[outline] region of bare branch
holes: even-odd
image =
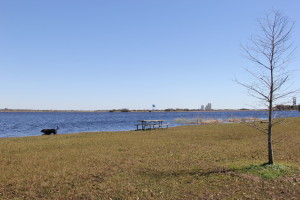
[[[258,125],[257,122],[246,122],[242,124],[246,124],[245,125],[250,127],[256,129],[262,133],[267,134],[268,134],[267,130],[269,129],[265,128],[264,128]]]

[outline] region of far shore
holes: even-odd
[[[125,111],[121,109],[107,110],[43,110],[25,109],[0,109],[0,112],[227,112],[246,111],[266,111],[266,109],[220,109],[206,110],[188,109],[183,109],[165,110],[127,110]]]

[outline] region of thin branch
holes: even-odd
[[[262,133],[267,134],[268,134],[268,131],[267,130],[269,129],[265,128],[262,127],[258,125],[257,126],[257,122],[250,122],[252,123],[248,122],[244,122],[246,123],[242,123],[245,124],[247,126],[248,126],[252,128],[256,129]]]

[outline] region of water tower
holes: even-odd
[[[156,105],[154,103],[152,106],[152,110],[155,110]]]

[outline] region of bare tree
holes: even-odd
[[[287,68],[293,56],[295,49],[292,42],[290,42],[290,38],[294,23],[289,21],[288,17],[284,16],[278,11],[273,11],[272,13],[259,20],[261,35],[252,36],[250,40],[250,45],[242,46],[246,57],[252,63],[254,68],[247,71],[253,79],[253,83],[243,83],[237,80],[235,81],[247,89],[250,95],[263,102],[268,109],[268,119],[266,124],[252,123],[252,127],[256,128],[262,132],[267,134],[268,150],[268,164],[274,164],[272,130],[274,125],[278,124],[282,121],[274,120],[273,110],[275,103],[283,100],[297,91],[290,89],[291,71]]]

